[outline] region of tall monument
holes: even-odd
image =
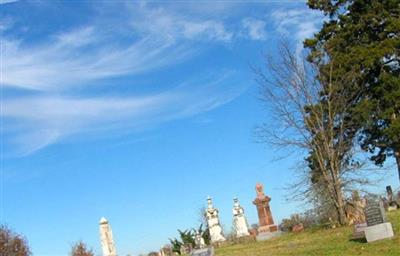
[[[213,206],[211,197],[208,197],[207,201],[208,205],[205,215],[206,215],[209,230],[212,244],[213,243],[223,242],[226,241],[226,240],[222,233],[222,228],[221,228],[218,214],[218,210]]]
[[[259,226],[258,230],[259,234],[265,233],[276,232],[278,229],[276,225],[274,223],[269,203],[272,199],[264,194],[264,189],[262,184],[258,183],[256,186],[256,190],[257,196],[253,202],[257,209],[259,221]]]
[[[100,221],[100,237],[102,246],[103,256],[115,256],[117,255],[113,239],[112,230],[111,232],[111,227],[108,222],[103,216]]]
[[[239,202],[238,198],[234,198],[233,215],[233,222],[234,230],[236,237],[241,237],[248,236],[250,235],[248,229],[248,224],[244,214],[244,210],[241,206]]]

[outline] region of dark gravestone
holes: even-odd
[[[391,186],[387,186],[386,189],[389,203],[391,203],[393,200],[393,192]]]
[[[384,211],[383,203],[382,201],[376,198],[369,198],[368,200],[367,198],[367,203],[366,207],[364,211],[366,219],[367,225],[370,226],[381,224],[386,222],[385,209]]]

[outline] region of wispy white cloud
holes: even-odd
[[[172,67],[177,63],[197,54],[201,50],[198,42],[209,42],[227,43],[235,38],[235,33],[227,29],[223,21],[212,18],[197,18],[178,15],[160,7],[150,8],[145,4],[135,4],[134,8],[128,3],[131,12],[123,30],[106,30],[94,19],[93,23],[49,35],[34,43],[5,34],[2,41],[3,75],[2,86],[21,89],[28,93],[7,96],[2,100],[3,108],[2,117],[5,121],[4,132],[8,144],[20,154],[29,154],[50,145],[72,138],[84,139],[90,135],[104,137],[111,133],[116,134],[155,125],[167,121],[191,116],[214,109],[229,102],[242,93],[245,88],[235,72],[221,71],[219,75],[209,75],[207,79],[197,74],[193,81],[186,81],[179,85],[162,85],[169,90],[139,96],[134,94],[122,95],[116,89],[114,97],[96,96],[96,93],[80,94],[82,88],[88,91],[98,82],[113,77],[129,76],[127,85],[135,83],[135,75],[152,72],[164,67]],[[259,40],[264,37],[262,30],[264,24],[260,21],[250,19],[243,23],[249,34],[248,39]],[[113,84],[108,84],[110,88],[114,88]]]
[[[279,9],[272,12],[271,15],[277,30],[280,33],[284,36],[297,42],[297,52],[299,55],[303,47],[302,43],[305,39],[313,36],[313,34],[317,32],[321,23],[322,17],[321,13],[313,10],[302,8],[296,9]]]
[[[67,33],[59,34],[49,42],[35,46],[24,46],[19,41],[3,39],[3,85],[45,91],[62,90],[68,87],[85,84],[92,81],[114,76],[139,74],[178,62],[190,55],[194,48],[188,49],[186,45],[174,45],[168,41],[155,39],[148,36],[127,45],[119,45],[105,40],[99,31],[91,27],[86,27]]]
[[[3,100],[3,108],[2,117],[11,122],[6,122],[4,132],[9,138],[9,144],[13,146],[19,154],[29,154],[42,148],[70,137],[85,137],[89,134],[93,136],[105,136],[110,132],[139,129],[176,119],[187,117],[211,110],[229,102],[241,94],[246,87],[244,84],[238,83],[233,84],[229,81],[235,81],[236,73],[231,71],[226,71],[217,76],[211,76],[206,79],[199,79],[196,83],[186,82],[166,92],[144,96],[136,97],[132,96],[124,97],[72,97],[48,95],[42,96],[29,96],[7,99]]]
[[[253,40],[265,40],[267,39],[266,26],[266,22],[262,20],[251,18],[246,18],[242,20],[243,34],[244,36],[248,37]]]
[[[167,38],[174,41],[182,39],[216,41],[229,42],[233,37],[234,33],[226,29],[225,25],[221,20],[187,17],[181,14],[179,15],[161,7],[155,8],[150,8],[145,4],[132,3],[131,10],[137,18],[132,21],[132,25],[135,30],[146,34],[149,33],[155,36],[160,37]]]
[[[0,5],[4,4],[15,3],[13,2],[17,2],[20,0],[0,0]]]

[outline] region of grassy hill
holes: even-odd
[[[395,235],[394,239],[378,241],[373,243],[368,243],[360,241],[350,241],[352,235],[353,227],[345,227],[328,230],[311,230],[298,234],[287,233],[277,238],[261,242],[251,242],[244,244],[239,244],[221,247],[216,250],[216,256],[248,256],[297,255],[295,256],[304,255],[310,256],[313,255],[317,256],[326,255],[392,255],[400,256],[400,210],[388,213],[388,217],[393,226]]]

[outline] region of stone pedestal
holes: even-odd
[[[215,255],[213,246],[208,248],[197,249],[193,251],[192,250],[191,256],[213,256]]]
[[[278,227],[274,223],[269,203],[271,200],[271,198],[265,195],[263,191],[263,185],[257,183],[256,188],[257,196],[253,203],[256,206],[258,214],[259,222],[259,226],[258,231],[259,235],[262,235],[263,233],[274,232],[278,231]]]
[[[275,237],[277,237],[281,235],[283,233],[280,231],[276,231],[274,232],[268,232],[260,233],[256,236],[256,240],[259,241],[263,241],[271,239]]]
[[[365,236],[368,243],[371,242],[388,238],[392,238],[394,235],[391,223],[386,222],[386,223],[379,224],[367,227],[365,230]]]

